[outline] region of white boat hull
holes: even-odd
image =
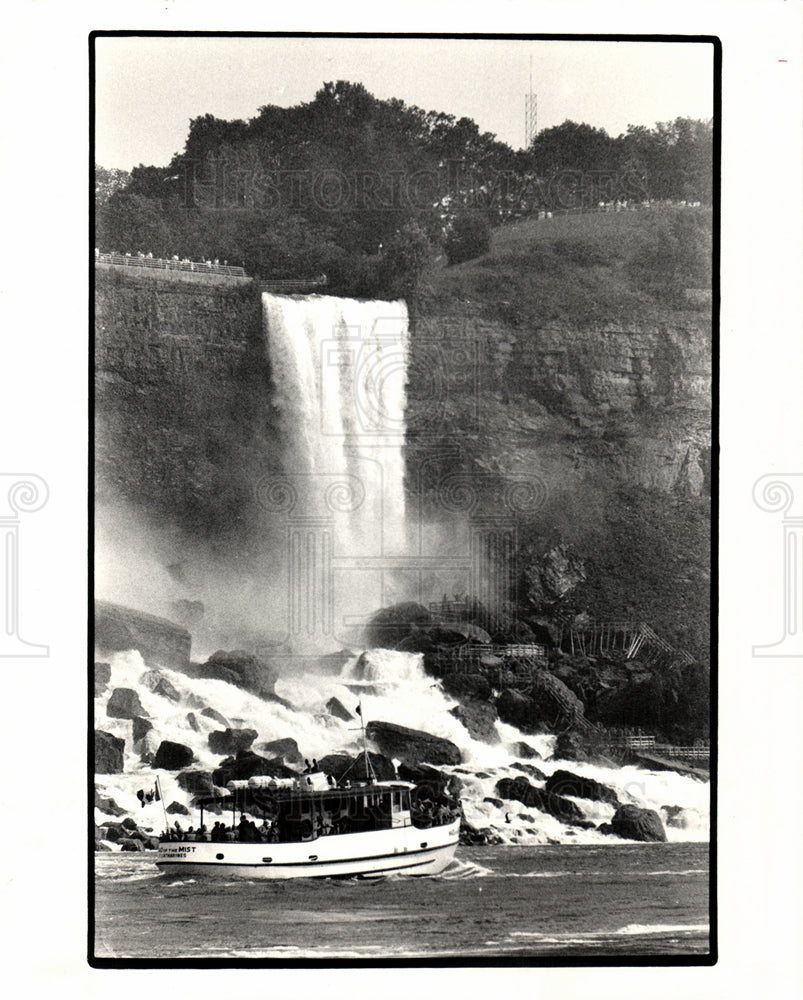
[[[434,875],[444,870],[452,859],[458,842],[459,819],[446,825],[422,829],[411,826],[375,831],[326,836],[311,841],[288,843],[207,843],[164,842],[160,846],[156,863],[162,871],[175,875],[222,875],[264,879],[277,879],[391,874]]]

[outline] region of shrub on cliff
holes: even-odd
[[[482,214],[475,212],[467,212],[454,217],[447,233],[444,247],[449,264],[457,264],[474,259],[486,253],[490,247],[491,231],[487,218]]]

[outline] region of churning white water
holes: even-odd
[[[461,750],[462,764],[442,769],[456,774],[462,782],[461,797],[466,818],[476,828],[489,828],[506,844],[581,843],[613,844],[622,842],[599,831],[568,826],[549,815],[515,801],[501,800],[496,787],[501,778],[525,777],[538,788],[545,782],[515,765],[534,765],[546,776],[561,767],[614,788],[620,801],[656,810],[662,817],[669,841],[707,841],[710,784],[674,772],[561,761],[553,758],[554,737],[524,735],[512,726],[497,722],[498,745],[475,741],[450,710],[457,704],[424,669],[421,655],[379,649],[351,659],[336,677],[311,673],[277,681],[277,692],[294,706],[264,701],[222,680],[192,679],[172,670],[161,670],[181,697],[178,702],[153,691],[141,679],[146,669],[138,652],[116,654],[111,660],[112,674],[108,690],[95,700],[96,726],[125,740],[125,774],[97,776],[97,783],[123,808],[131,810],[141,823],[162,829],[162,804],[151,803],[141,811],[135,790],[154,786],[155,771],[140,759],[141,752],[154,751],[165,738],[191,747],[198,763],[192,766],[212,772],[223,759],[209,750],[208,733],[223,726],[200,713],[208,705],[224,715],[232,726],[252,729],[259,733],[252,747],[260,753],[260,742],[288,737],[296,738],[301,754],[310,759],[345,750],[355,754],[361,747],[356,705],[361,701],[364,719],[392,722],[449,739]],[[141,741],[133,742],[131,721],[106,717],[108,693],[116,687],[135,688],[154,728]],[[176,772],[158,771],[167,804],[175,801],[191,809],[191,795],[179,787]],[[586,820],[599,824],[611,820],[615,807],[604,803],[575,798]],[[334,696],[354,715],[352,721],[342,721],[328,713],[325,703]],[[524,760],[516,756],[516,742],[525,741],[541,757]],[[107,817],[96,809],[97,823]]]

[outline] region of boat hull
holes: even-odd
[[[277,879],[321,877],[376,876],[393,874],[434,875],[444,870],[453,859],[458,841],[459,820],[447,825],[424,829],[411,827],[325,837],[298,843],[190,843],[166,842],[160,845],[156,863],[163,872],[181,876],[225,875],[255,879]]]

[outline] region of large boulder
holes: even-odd
[[[590,778],[579,776],[562,769],[557,769],[546,780],[546,790],[559,795],[576,797],[609,803],[615,806],[619,806],[619,800],[617,794],[613,789]]]
[[[457,746],[449,740],[420,731],[391,723],[380,721],[370,721],[366,728],[366,736],[371,739],[385,756],[409,763],[449,764],[454,765],[461,763],[461,754]]]
[[[570,800],[531,785],[527,778],[522,776],[514,779],[504,778],[499,781],[496,786],[497,795],[504,799],[519,801],[526,806],[535,808],[542,812],[552,815],[561,822],[568,823],[584,822],[584,816],[579,807]]]
[[[146,687],[154,693],[163,697],[175,703],[179,702],[181,698],[179,691],[175,687],[159,670],[149,670],[139,677],[139,683]]]
[[[126,852],[136,852],[143,851],[145,847],[142,840],[133,838],[124,838],[119,841],[121,847],[121,851]]]
[[[213,794],[214,785],[212,773],[204,770],[187,770],[178,774],[176,779],[179,787],[195,796],[209,795]]]
[[[382,609],[375,614],[365,629],[365,645],[370,648],[396,649],[398,643],[410,633],[419,630],[431,623],[431,615],[427,608],[415,602],[405,602]]]
[[[455,774],[446,773],[425,764],[415,764],[400,763],[398,770],[398,776],[401,780],[411,782],[417,786],[416,797],[429,797],[433,802],[449,798],[459,800],[462,787],[462,783],[459,777]]]
[[[113,798],[102,795],[96,786],[94,796],[94,806],[107,815],[114,816],[120,816],[125,815],[126,811],[119,806]]]
[[[547,775],[533,764],[515,761],[510,765],[512,769],[521,771],[533,778],[539,781],[546,781]]]
[[[228,756],[235,754],[239,751],[249,749],[258,735],[257,731],[250,729],[233,729],[229,728],[224,731],[213,731],[208,734],[208,746],[213,753]]]
[[[122,773],[124,769],[124,755],[125,741],[105,731],[95,730],[94,737],[95,765],[95,772],[101,774],[109,774]]]
[[[561,728],[585,724],[583,703],[561,680],[545,670],[538,670],[531,675],[530,698],[533,704],[535,721],[546,724],[554,728]]]
[[[150,720],[141,716],[137,716],[133,718],[132,736],[135,743],[144,737],[147,733],[153,729],[153,725]]]
[[[373,776],[367,769],[364,756],[360,753],[356,758],[346,754],[329,754],[318,761],[318,769],[340,781],[344,778],[350,781],[369,781]],[[369,752],[368,756],[372,770],[378,780],[383,781],[395,780],[396,775],[395,770],[392,762],[382,755]]]
[[[235,755],[225,759],[213,773],[213,779],[216,786],[225,787],[230,780],[244,780],[254,776],[289,777],[295,777],[298,772],[288,768],[280,757],[268,759],[248,750],[242,750]]]
[[[518,741],[510,745],[510,755],[523,759],[541,759],[541,755],[535,749],[525,742]]]
[[[229,728],[229,722],[223,715],[213,708],[208,706],[203,708],[200,714],[204,717],[209,718],[221,725],[225,728]]]
[[[154,769],[181,770],[188,766],[194,759],[193,751],[185,745],[170,741],[161,741],[152,763]]]
[[[107,704],[106,711],[107,716],[112,718],[133,719],[138,716],[147,718],[148,714],[143,708],[137,692],[129,688],[116,688],[112,692]]]
[[[505,688],[496,699],[496,708],[500,719],[504,722],[514,726],[524,731],[528,731],[538,727],[532,721],[534,712],[531,700],[519,691],[515,689]]]
[[[267,758],[281,757],[286,763],[293,764],[302,764],[304,759],[299,750],[296,740],[290,737],[286,737],[258,744],[255,749]]]
[[[326,704],[326,710],[330,715],[343,721],[353,721],[354,717],[336,697],[331,697]]]
[[[497,710],[492,703],[475,699],[466,699],[462,703],[450,710],[451,714],[460,721],[473,739],[490,744],[497,744],[501,741],[495,725],[498,718]]]
[[[259,697],[275,700],[275,683],[278,677],[278,671],[274,665],[246,651],[240,650],[228,651],[218,650],[203,664],[192,664],[188,672],[197,677],[223,680],[255,694]]]
[[[615,834],[625,839],[649,842],[667,842],[667,837],[659,815],[653,810],[641,808],[634,805],[623,805],[618,808],[611,821],[611,825]]]
[[[166,807],[166,813],[172,815],[190,815],[190,810],[180,803],[173,801]]]
[[[109,663],[105,662],[94,662],[94,693],[96,697],[102,694],[105,690],[111,677],[111,667]]]
[[[138,650],[147,665],[160,666],[181,670],[188,666],[191,646],[191,636],[187,630],[165,619],[105,601],[95,600],[95,644],[102,652],[107,653],[130,650]]]
[[[443,689],[447,694],[460,699],[472,699],[484,701],[490,698],[492,694],[492,687],[487,677],[480,673],[463,674],[457,673],[450,673],[443,677],[442,682]],[[441,676],[433,670],[428,670],[435,676]]]

